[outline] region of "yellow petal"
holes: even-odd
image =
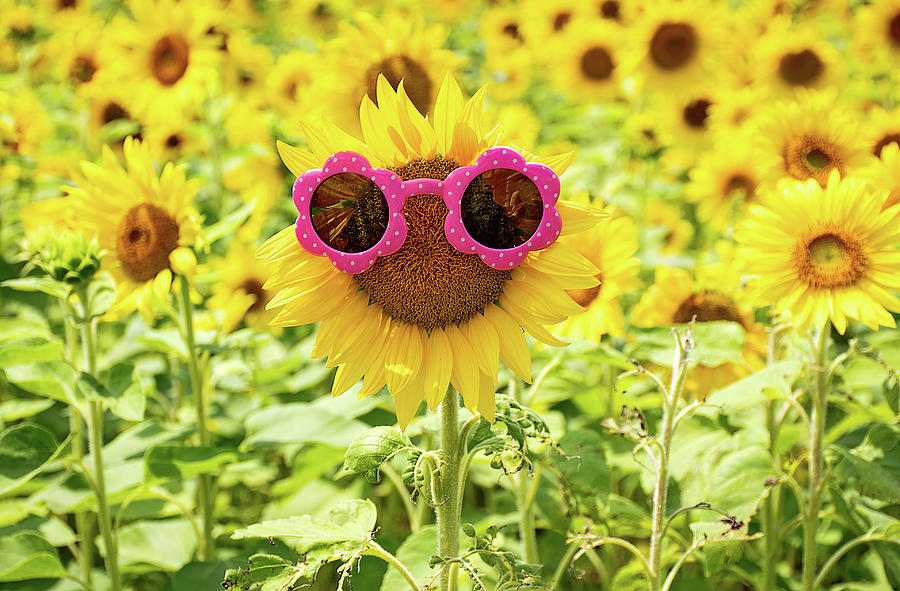
[[[396,322],[393,327],[391,334],[388,340],[385,361],[385,373],[387,385],[390,392],[394,394],[406,388],[420,369],[422,361],[422,349],[421,330],[418,326],[401,322]]]
[[[276,148],[284,163],[294,176],[298,177],[308,170],[315,169],[321,167],[321,162],[317,161],[311,153],[297,148],[278,140],[276,143]]]
[[[443,399],[447,391],[449,385],[453,363],[453,353],[444,330],[439,328],[432,331],[429,337],[425,339],[424,346],[422,371],[424,394],[430,408],[435,410]]]
[[[531,383],[531,364],[530,351],[522,328],[509,315],[496,305],[491,304],[485,308],[485,317],[493,326],[499,338],[499,349],[500,355],[508,367],[518,376],[527,382]]]
[[[463,396],[466,407],[473,413],[477,411],[477,406],[479,387],[479,372],[475,354],[468,340],[455,325],[451,324],[444,329],[453,353],[453,363],[451,373],[452,382]]]

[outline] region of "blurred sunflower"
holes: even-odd
[[[623,294],[639,287],[641,283],[639,278],[640,262],[635,256],[639,248],[638,231],[630,217],[615,215],[610,207],[607,211],[612,216],[600,222],[594,229],[575,238],[566,239],[564,242],[595,265],[600,272],[596,276],[600,283],[594,287],[566,290],[570,297],[582,307],[582,312],[574,315],[554,330],[563,337],[600,342],[602,335],[625,336],[624,315],[620,299]]]
[[[792,24],[789,18],[782,18],[769,23],[766,33],[755,42],[750,61],[754,71],[754,82],[769,89],[773,96],[791,96],[799,89],[817,90],[841,85],[846,76],[842,56],[831,44],[824,40],[822,33],[813,23]]]
[[[658,237],[658,243],[659,253],[666,256],[683,255],[694,234],[694,225],[683,217],[683,208],[680,203],[676,205],[665,201],[657,197],[648,200],[642,211],[643,218],[651,234]]]
[[[210,12],[201,4],[171,0],[134,0],[129,4],[133,20],[120,18],[112,24],[119,39],[130,51],[129,59],[118,60],[118,76],[125,86],[133,84],[134,110],[140,116],[164,116],[174,111],[191,111],[197,108],[209,90],[208,86],[215,73],[216,60],[215,39],[206,34],[210,27]]]
[[[104,20],[93,13],[73,12],[60,21],[48,45],[48,51],[57,68],[59,78],[77,89],[97,83],[107,71],[111,62],[115,60],[118,48],[109,40],[109,35],[105,33]]]
[[[502,3],[489,6],[483,11],[479,20],[479,37],[484,40],[487,54],[500,54],[523,47],[526,41],[524,20],[519,6],[514,3]]]
[[[147,144],[154,159],[158,161],[176,161],[181,158],[189,156],[195,156],[205,152],[207,144],[205,137],[197,123],[179,114],[172,114],[168,117],[149,119],[142,127],[142,133],[143,141]]]
[[[588,16],[585,3],[579,0],[560,0],[548,3],[541,0],[525,0],[519,8],[519,12],[527,16],[523,21],[523,31],[526,39],[538,41],[542,44],[551,41],[556,37],[564,33],[569,27],[582,21]]]
[[[262,329],[274,316],[274,312],[267,310],[266,306],[272,295],[263,288],[273,269],[255,257],[255,247],[238,240],[232,240],[226,255],[212,264],[212,269],[219,278],[212,284],[212,294],[208,303],[211,310],[221,310],[223,327],[226,332],[232,332],[243,322],[251,328]]]
[[[267,93],[266,102],[270,105],[281,115],[281,119],[293,126],[295,122],[308,115],[309,111],[314,107],[315,83],[317,74],[308,52],[298,50],[294,50],[280,56],[267,79]]]
[[[102,266],[113,275],[117,285],[116,302],[110,312],[114,316],[121,316],[137,308],[147,317],[152,317],[152,294],[165,297],[171,286],[174,273],[189,274],[197,262],[191,247],[200,229],[197,213],[191,205],[199,183],[185,179],[185,166],[166,165],[159,175],[154,168],[148,146],[129,137],[125,140],[123,148],[125,164],[124,169],[111,149],[104,147],[102,165],[89,162],[82,162],[80,175],[75,175],[76,187],[64,186],[72,212],[73,225],[85,231],[86,235],[97,237],[100,247],[107,252]]]
[[[224,91],[239,100],[235,102],[256,103],[262,102],[266,88],[267,81],[270,76],[274,61],[269,47],[254,42],[250,33],[245,31],[236,31],[228,37],[228,51],[225,56],[222,72]]]
[[[664,327],[693,322],[732,322],[740,325],[746,332],[742,355],[743,363],[725,363],[715,366],[696,365],[688,375],[685,390],[693,393],[699,399],[704,399],[712,392],[730,384],[764,367],[768,338],[765,327],[754,320],[753,311],[748,305],[738,303],[735,296],[740,279],[729,264],[721,263],[708,266],[705,280],[694,281],[689,273],[684,269],[660,266],[656,268],[654,285],[650,286],[632,310],[631,317],[634,325],[640,327]]]
[[[485,61],[482,68],[485,79],[490,80],[490,85],[493,97],[500,100],[512,100],[519,99],[524,92],[528,89],[534,79],[533,72],[535,59],[529,49],[524,47],[518,47],[501,51],[488,45],[486,52]]]
[[[865,125],[864,134],[873,154],[880,158],[882,151],[887,145],[893,144],[900,145],[900,108],[895,108],[889,111],[879,107],[875,107],[869,111],[867,121]]]
[[[666,163],[680,167],[692,167],[700,153],[709,147],[712,142],[712,134],[710,130],[709,113],[714,103],[710,92],[699,92],[700,85],[695,85],[695,92],[681,94],[674,98],[665,100],[653,109],[659,120],[657,127],[660,141],[669,148],[665,155]]]
[[[686,0],[659,4],[642,13],[636,21],[634,47],[637,54],[638,74],[647,90],[668,93],[690,93],[695,84],[707,82],[718,66],[723,40],[726,30],[719,6],[705,0]]]
[[[900,0],[874,0],[857,9],[854,20],[854,39],[868,54],[869,59],[876,62],[883,62],[887,58],[890,67],[896,68],[900,61]]]
[[[50,126],[47,114],[38,97],[31,90],[20,90],[13,93],[0,91],[0,159],[12,154],[35,157],[50,132]]]
[[[115,124],[121,127],[126,133],[110,139],[120,140],[124,139],[124,135],[131,135],[139,139],[141,138],[142,126],[141,122],[134,113],[134,95],[126,87],[110,82],[93,84],[83,90],[89,104],[89,111],[88,124],[93,138],[98,139],[106,138],[103,134],[104,129],[111,124]]]
[[[713,135],[730,137],[732,133],[745,131],[755,124],[767,98],[766,90],[756,87],[735,87],[724,85],[718,88],[714,94],[714,99],[708,109],[709,120],[708,124]]]
[[[777,103],[760,116],[759,129],[760,147],[769,167],[767,175],[768,182],[773,183],[782,176],[788,176],[798,180],[814,179],[824,186],[832,169],[844,175],[865,164],[865,146],[858,134],[857,120],[842,104],[838,103],[833,93],[805,93],[796,101]]]
[[[868,165],[859,171],[860,178],[864,179],[877,191],[888,191],[888,196],[884,206],[886,208],[900,204],[900,146],[896,143],[889,143],[881,152],[880,158],[871,158]]]
[[[848,319],[856,319],[876,331],[879,325],[892,327],[896,325],[890,311],[900,311],[900,301],[894,293],[900,288],[900,206],[883,209],[886,193],[875,191],[865,183],[853,177],[842,178],[837,171],[832,171],[824,187],[811,180],[806,182],[783,180],[762,205],[751,206],[749,216],[735,233],[745,274],[749,276],[748,287],[759,305],[775,304],[776,312],[790,311],[797,329],[805,332],[811,325],[822,326],[829,319],[840,333],[844,334]]]
[[[328,117],[346,129],[353,131],[359,130],[358,107],[363,96],[376,97],[376,82],[383,75],[395,90],[401,80],[412,103],[421,114],[431,113],[439,84],[446,74],[455,71],[461,60],[452,52],[441,48],[448,36],[446,28],[440,24],[426,25],[421,19],[398,13],[388,13],[379,18],[360,12],[355,15],[356,26],[344,22],[338,23],[339,34],[322,48],[322,70],[316,82],[319,88],[319,96],[329,96],[328,101],[322,101]]]
[[[719,228],[724,228],[733,224],[740,206],[755,199],[757,190],[762,182],[762,176],[759,167],[760,157],[749,140],[729,138],[714,144],[713,148],[701,156],[696,166],[689,171],[690,180],[686,188],[686,196],[687,200],[698,204],[697,216],[701,221],[710,223]]]
[[[386,385],[395,400],[398,421],[404,429],[425,397],[432,409],[441,402],[451,382],[461,393],[467,408],[493,420],[498,363],[501,358],[522,379],[531,380],[530,358],[524,330],[548,345],[564,345],[544,328],[581,310],[565,290],[586,289],[596,285],[597,268],[559,240],[547,249],[531,253],[513,272],[493,269],[476,256],[456,251],[444,237],[443,223],[447,212],[442,200],[432,195],[413,195],[406,200],[403,211],[410,232],[402,247],[393,255],[380,257],[369,270],[352,276],[337,270],[327,258],[309,253],[298,245],[293,225],[271,237],[259,250],[260,257],[276,267],[266,287],[278,291],[267,307],[280,309],[272,324],[284,326],[321,322],[312,357],[328,357],[327,366],[338,366],[331,393],[338,396],[363,378],[360,396],[372,395]],[[320,168],[330,155],[341,150],[353,150],[365,156],[373,166],[389,167],[403,179],[430,177],[443,180],[451,170],[470,163],[496,140],[500,130],[486,126],[481,113],[486,90],[482,89],[466,103],[456,82],[449,75],[440,88],[433,118],[424,119],[401,83],[396,92],[382,75],[377,84],[377,106],[366,96],[360,110],[365,142],[356,139],[327,122],[318,127],[301,124],[312,152],[277,143],[285,164],[297,176],[310,169]],[[593,226],[598,215],[586,208],[559,201],[564,235]],[[559,174],[571,162],[571,153],[544,160]]]
[[[553,67],[547,69],[556,87],[589,104],[614,100],[621,91],[622,80],[627,67],[624,63],[624,36],[620,26],[609,21],[597,18],[588,19],[582,17],[578,22],[574,23],[558,36],[546,55],[552,58]]]

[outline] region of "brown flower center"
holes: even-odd
[[[600,4],[599,13],[602,18],[619,21],[620,17],[620,3],[616,0],[606,0]]]
[[[788,141],[783,154],[786,172],[794,178],[800,180],[815,179],[821,186],[825,186],[829,172],[835,167],[843,175],[845,171],[845,165],[837,146],[825,138],[809,135],[803,135],[792,138]]]
[[[665,70],[674,70],[686,65],[694,56],[698,48],[698,39],[695,29],[687,23],[664,23],[655,31],[650,44],[650,54],[652,59],[657,66]]]
[[[168,34],[157,40],[151,49],[149,63],[152,73],[160,83],[166,86],[174,85],[184,76],[189,64],[190,48],[186,40],[180,34]]]
[[[365,76],[365,88],[370,99],[377,104],[377,82],[379,74],[383,75],[395,91],[402,79],[404,88],[412,103],[420,113],[426,114],[430,108],[432,99],[433,83],[424,67],[413,59],[404,55],[397,55],[388,58],[370,67]]]
[[[554,32],[561,32],[569,23],[571,21],[572,15],[570,12],[560,12],[555,15],[552,26]]]
[[[73,8],[77,6],[76,0],[59,0],[57,3],[58,10],[63,10]]]
[[[888,27],[888,34],[891,42],[896,46],[900,46],[900,11],[891,18]]]
[[[509,22],[502,28],[502,32],[507,36],[516,41],[522,42],[523,40],[518,24],[514,22]]]
[[[255,297],[253,304],[248,308],[247,312],[256,312],[264,309],[269,297],[263,287],[263,282],[254,278],[248,278],[238,286],[242,290],[247,294]]]
[[[813,84],[824,72],[825,66],[816,53],[809,49],[806,49],[797,53],[787,53],[781,59],[779,65],[779,74],[785,83],[794,86],[805,86]]]
[[[157,273],[169,267],[169,254],[178,246],[179,230],[176,220],[164,209],[151,203],[142,203],[133,207],[127,212],[119,223],[117,231],[117,256],[127,276],[137,282],[145,282],[155,277]]]
[[[883,149],[891,143],[896,143],[900,147],[900,132],[895,132],[893,133],[887,133],[878,140],[873,150],[874,155],[880,158]]]
[[[748,176],[742,173],[736,173],[729,177],[724,186],[724,195],[730,196],[737,192],[742,192],[745,200],[750,200],[754,195],[756,187],[756,183]]]
[[[683,300],[672,316],[672,324],[689,323],[693,320],[697,322],[705,322],[728,321],[737,323],[747,328],[745,319],[731,298],[724,294],[714,291],[704,290],[692,294]]]
[[[705,99],[696,99],[683,108],[683,119],[688,126],[697,129],[705,129],[708,116],[708,111],[712,103]]]
[[[407,221],[408,231],[406,241],[395,254],[378,258],[369,270],[352,276],[369,297],[371,302],[377,304],[393,319],[418,325],[428,330],[464,322],[501,296],[504,284],[510,277],[509,271],[496,270],[483,263],[477,255],[462,253],[451,246],[444,236],[444,221],[448,212],[443,200],[435,195],[411,195],[405,203],[402,211]],[[458,166],[455,162],[438,157],[432,160],[416,160],[393,170],[403,179],[426,178],[442,180]]]
[[[585,77],[591,80],[599,81],[608,79],[611,75],[615,66],[609,53],[604,47],[592,47],[582,55],[580,63],[581,70]]]
[[[103,124],[107,124],[113,121],[121,119],[129,119],[130,115],[124,107],[115,102],[109,102],[103,109],[101,113]]]
[[[165,144],[167,148],[172,149],[176,149],[180,147],[183,141],[181,137],[178,133],[171,133],[166,139]]]
[[[792,255],[792,262],[799,278],[812,288],[832,288],[853,285],[865,272],[868,262],[861,241],[833,223],[829,222],[821,224],[804,232],[795,244]]]
[[[93,60],[88,56],[78,56],[73,62],[70,69],[69,76],[72,81],[78,84],[82,84],[91,81],[97,69]]]
[[[600,293],[603,283],[603,275],[602,272],[595,276],[601,282],[594,287],[583,289],[567,290],[567,294],[578,304],[584,308],[589,308],[592,303],[596,300]]]

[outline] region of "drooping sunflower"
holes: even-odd
[[[755,83],[767,88],[773,96],[792,96],[798,89],[817,90],[840,85],[846,77],[843,59],[837,50],[825,40],[821,31],[817,29],[814,23],[792,24],[789,18],[785,17],[769,23],[766,33],[755,42],[750,61],[754,74]]]
[[[83,161],[80,174],[75,175],[76,187],[63,187],[72,211],[74,227],[83,229],[86,235],[97,237],[100,247],[108,252],[102,264],[114,277],[117,287],[116,302],[110,311],[111,315],[122,315],[137,308],[146,315],[151,315],[152,294],[164,295],[168,293],[175,272],[190,273],[197,261],[191,248],[200,229],[198,216],[191,203],[199,187],[198,182],[185,178],[185,165],[167,164],[159,175],[155,170],[148,146],[130,137],[124,141],[124,168],[110,148],[104,146],[102,165]]]
[[[832,171],[824,188],[812,180],[805,182],[783,180],[763,204],[751,206],[749,216],[735,234],[745,275],[750,277],[748,284],[756,303],[763,305],[774,304],[777,312],[789,311],[797,328],[805,332],[811,325],[822,326],[829,319],[841,334],[845,331],[848,319],[856,319],[875,330],[880,325],[894,327],[896,323],[889,311],[900,311],[900,301],[894,293],[900,288],[900,205],[883,209],[887,192],[877,192],[858,178],[840,176],[837,171]]]
[[[779,102],[760,115],[758,134],[761,150],[768,162],[769,169],[766,176],[773,183],[783,176],[788,176],[798,180],[814,179],[824,186],[831,171],[836,170],[843,175],[850,173],[865,164],[865,145],[858,133],[857,118],[829,92],[816,93],[802,93],[797,101]]]
[[[712,149],[700,157],[696,167],[690,170],[690,180],[686,188],[687,199],[698,204],[697,216],[701,221],[710,223],[719,228],[723,228],[733,223],[742,204],[752,202],[756,197],[757,189],[762,183],[759,153],[754,147],[752,142],[730,137],[714,144]]]
[[[724,264],[715,264],[708,267],[704,280],[694,280],[686,269],[660,266],[656,268],[654,285],[650,286],[632,310],[631,315],[633,325],[641,327],[662,327],[693,322],[733,322],[739,324],[746,332],[742,356],[743,363],[726,362],[715,366],[696,365],[689,373],[685,389],[701,400],[711,393],[764,367],[767,342],[766,329],[754,320],[752,309],[745,303],[740,303],[735,296],[740,278]]]
[[[882,149],[880,158],[871,158],[868,165],[859,171],[860,178],[865,179],[876,191],[888,191],[888,196],[884,206],[885,208],[900,204],[900,146],[896,143],[890,143]]]
[[[612,208],[608,208],[611,217],[602,221],[592,230],[564,241],[571,247],[594,264],[599,271],[597,277],[599,284],[594,287],[568,290],[569,296],[582,307],[581,313],[574,315],[555,329],[561,337],[599,342],[603,335],[625,336],[624,314],[620,300],[621,295],[640,286],[639,272],[641,264],[635,255],[639,249],[638,231],[630,217],[614,214]]]
[[[653,6],[652,10],[645,11],[636,19],[634,47],[637,54],[638,74],[646,90],[664,92],[668,94],[690,92],[695,84],[705,84],[717,69],[726,30],[719,5],[703,0],[687,0],[679,2],[668,2]]]
[[[338,23],[339,34],[322,48],[320,73],[316,82],[320,89],[318,95],[330,97],[322,105],[325,115],[346,130],[359,130],[358,107],[363,96],[376,97],[376,82],[383,75],[394,89],[402,79],[408,96],[418,111],[423,114],[431,113],[440,82],[447,73],[455,72],[461,60],[452,52],[442,48],[449,34],[446,28],[439,24],[425,25],[421,18],[393,12],[377,17],[361,12],[355,15],[355,26],[347,22]]]
[[[524,330],[548,345],[563,345],[543,327],[557,323],[581,309],[565,291],[595,287],[597,268],[560,241],[543,250],[532,252],[512,272],[492,268],[477,256],[454,250],[444,235],[444,221],[448,213],[442,199],[434,195],[408,196],[403,209],[409,232],[404,243],[393,255],[379,257],[367,271],[351,275],[337,270],[328,259],[300,248],[293,225],[276,234],[259,249],[259,256],[276,267],[265,287],[277,292],[267,307],[280,309],[272,324],[291,325],[321,322],[312,355],[337,368],[331,393],[338,396],[362,379],[361,397],[374,394],[385,386],[395,399],[398,421],[405,429],[424,397],[433,409],[441,402],[451,382],[461,393],[467,408],[492,420],[499,359],[525,380],[531,379],[530,358]],[[484,88],[467,102],[453,78],[448,76],[439,90],[433,119],[424,119],[402,85],[395,91],[383,76],[377,81],[377,107],[367,96],[359,109],[364,142],[326,122],[319,126],[302,123],[311,152],[278,142],[278,149],[286,165],[296,175],[321,167],[336,151],[351,150],[366,157],[373,167],[388,167],[402,179],[425,178],[444,179],[453,169],[470,164],[496,141],[500,129],[486,125],[482,115]],[[586,207],[558,202],[564,234],[590,228],[599,216]],[[571,153],[543,160],[558,173],[567,167]]]
[[[135,0],[129,4],[134,19],[119,18],[112,24],[119,39],[129,50],[128,59],[118,60],[117,78],[127,84],[134,84],[133,90],[135,110],[139,116],[162,116],[173,111],[191,112],[198,108],[207,92],[210,81],[214,78],[217,59],[215,38],[207,34],[211,24],[210,13],[203,5],[172,0]]]
[[[546,52],[547,56],[552,56],[553,68],[547,68],[555,86],[583,101],[591,103],[605,102],[614,99],[621,91],[621,84],[628,67],[625,63],[626,55],[623,50],[624,42],[624,35],[620,26],[613,22],[599,18],[583,18],[572,24],[557,36],[551,50]]]

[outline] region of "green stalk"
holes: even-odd
[[[764,502],[762,515],[764,538],[764,556],[760,591],[774,591],[776,582],[776,569],[779,553],[780,531],[778,517],[780,513],[780,487],[776,484],[772,488]],[[766,427],[769,439],[769,452],[774,461],[777,461],[777,443],[779,427],[775,400],[767,400],[766,405]],[[778,337],[784,329],[783,325],[774,328],[770,333],[768,346],[767,365],[772,366],[777,360]]]
[[[199,442],[201,446],[209,445],[210,439],[207,424],[206,403],[202,375],[200,371],[195,338],[193,320],[193,308],[190,299],[190,286],[186,276],[180,275],[179,282],[184,328],[184,337],[188,355],[188,360],[191,388],[196,409]],[[200,474],[198,478],[198,506],[200,511],[203,536],[198,542],[198,558],[202,561],[212,558],[214,551],[214,541],[212,536],[213,514],[212,481],[209,474]]]
[[[827,408],[827,376],[826,355],[830,326],[827,322],[820,330],[815,348],[815,365],[816,379],[815,388],[812,394],[813,405],[810,421],[809,466],[809,499],[804,524],[804,539],[802,569],[802,591],[814,591],[816,574],[816,534],[818,526],[823,474],[823,441]]]
[[[460,480],[459,431],[459,404],[457,391],[451,385],[441,405],[441,439],[442,461],[440,480],[441,497],[436,508],[438,531],[438,555],[445,559],[457,559],[460,553],[459,542],[460,520],[459,512],[460,498],[459,484]],[[444,569],[441,574],[441,591],[455,590],[458,585],[458,568],[455,563]]]
[[[103,417],[103,405],[102,401],[90,400],[89,405],[89,414],[87,423],[89,442],[89,452],[91,457],[93,472],[93,480],[97,502],[98,523],[106,554],[106,565],[112,591],[120,591],[121,585],[118,563],[118,555],[117,542],[113,533],[109,507],[106,494],[105,478],[102,453]],[[85,319],[80,327],[85,361],[85,371],[93,377],[97,377],[97,365],[94,335],[94,319]],[[84,317],[89,313],[90,307],[86,287],[79,291]]]
[[[524,559],[527,564],[540,564],[540,560],[537,545],[536,536],[534,503],[538,484],[540,479],[542,466],[539,462],[531,479],[522,469],[517,476],[517,499],[519,508],[520,526],[520,535],[524,550]]]
[[[649,560],[651,591],[659,591],[662,583],[661,560],[662,541],[665,525],[665,511],[667,496],[669,457],[677,406],[684,385],[687,353],[680,335],[676,335],[677,344],[673,364],[671,385],[668,392],[662,390],[663,404],[663,414],[660,438],[660,453],[657,463],[657,472],[653,500],[653,513]]]

